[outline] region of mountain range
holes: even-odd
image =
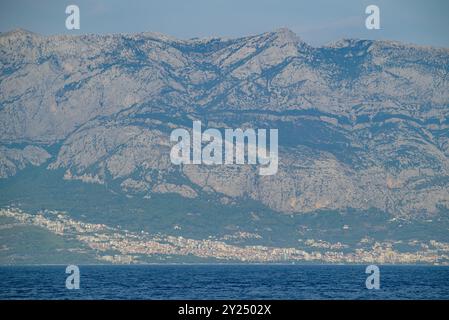
[[[422,240],[421,248],[436,243],[436,260],[448,261],[449,193],[449,49],[419,46],[391,41],[345,39],[320,47],[309,46],[288,28],[236,39],[216,38],[182,40],[156,33],[67,36],[43,36],[22,29],[0,34],[0,203],[4,208],[19,208],[35,214],[47,210],[62,210],[78,220],[158,234],[178,236],[201,240],[211,238],[240,246],[255,245],[296,248],[306,243],[329,243],[315,248],[342,250],[354,251],[360,243],[393,242],[400,246]],[[170,161],[170,132],[176,128],[191,129],[194,120],[200,120],[205,128],[273,128],[279,130],[279,171],[273,176],[259,176],[254,165],[173,165]],[[1,262],[13,262],[14,250],[5,245]],[[5,243],[12,235],[4,235]]]

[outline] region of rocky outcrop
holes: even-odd
[[[18,148],[9,148],[4,146],[0,146],[0,178],[6,178],[15,175],[18,171],[23,169],[29,166],[38,166],[46,162],[50,158],[50,154],[44,149],[40,147],[28,145],[22,149]]]

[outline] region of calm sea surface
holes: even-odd
[[[333,266],[325,265],[315,266],[293,265],[146,265],[144,266],[80,266],[80,290],[68,290],[65,286],[66,277],[65,266],[0,267],[0,299],[449,299],[449,267],[417,266],[380,266],[380,290],[368,290],[365,286],[365,266]]]

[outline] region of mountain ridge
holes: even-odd
[[[234,39],[219,38],[180,40],[153,33],[67,36],[41,36],[21,30],[0,36],[0,60],[2,64],[0,80],[0,141],[4,148],[23,143],[46,148],[61,144],[47,165],[49,169],[64,168],[67,178],[103,183],[113,180],[123,186],[118,191],[147,195],[164,189],[186,195],[215,193],[233,199],[254,199],[276,211],[291,213],[312,212],[325,208],[336,210],[377,208],[397,215],[434,215],[447,210],[449,197],[446,179],[449,175],[449,83],[449,49],[439,49],[372,40],[341,40],[330,46],[311,47],[286,28],[271,32]],[[253,168],[215,168],[199,167],[172,168],[168,158],[170,129],[179,126],[189,128],[193,118],[215,127],[275,127],[280,129],[281,171],[276,177],[262,179],[255,177]],[[3,172],[13,172],[14,162],[2,157]],[[181,176],[187,183],[177,184],[174,176]]]

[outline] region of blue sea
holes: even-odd
[[[0,267],[0,299],[449,299],[449,267],[429,266],[380,266],[380,290],[368,290],[365,285],[366,277],[365,266],[303,265],[143,265],[121,266],[92,265],[86,266],[80,265],[80,290],[68,290],[65,285],[66,279],[65,266],[28,266]]]

